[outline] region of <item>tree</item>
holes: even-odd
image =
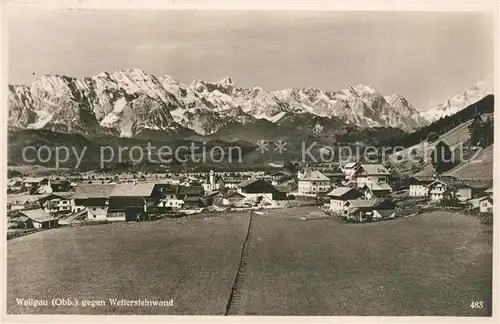
[[[440,140],[436,145],[431,155],[432,164],[436,173],[439,174],[444,172],[450,169],[453,165],[453,154],[450,148],[447,144]]]
[[[446,207],[455,207],[460,205],[460,203],[456,195],[456,189],[450,187],[444,192],[443,197],[443,198],[439,203],[440,205]]]
[[[484,138],[484,143],[483,147],[486,147],[494,143],[494,123],[492,119],[493,118],[487,117],[486,121],[484,122],[482,131]]]
[[[484,147],[486,141],[485,140],[485,135],[483,132],[484,123],[482,118],[480,114],[476,112],[476,113],[471,123],[468,127],[471,145],[474,146],[479,146]]]
[[[292,162],[288,160],[284,162],[283,169],[285,171],[291,172],[289,173],[295,174],[297,171],[297,165]]]

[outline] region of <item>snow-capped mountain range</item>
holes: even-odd
[[[492,75],[480,81],[468,89],[459,91],[451,98],[438,105],[437,107],[428,110],[421,113],[421,116],[428,121],[432,122],[446,116],[452,115],[472,104],[479,101],[487,95],[494,93],[494,79]]]
[[[9,127],[20,129],[48,129],[56,131],[88,135],[108,133],[130,138],[146,130],[165,133],[187,131],[201,135],[214,134],[228,125],[243,125],[262,120],[278,125],[285,116],[297,115],[338,120],[343,123],[365,127],[394,127],[409,131],[424,125],[431,119],[421,114],[403,97],[395,94],[384,96],[366,85],[356,85],[344,90],[332,92],[313,88],[290,88],[269,92],[259,87],[247,88],[237,87],[229,77],[214,83],[195,79],[190,86],[182,83],[167,75],[157,77],[137,69],[124,69],[112,73],[104,72],[92,77],[76,78],[58,75],[41,76],[30,85],[10,85],[8,98],[9,110]],[[449,107],[455,107],[452,100]],[[451,108],[441,109],[448,112]]]

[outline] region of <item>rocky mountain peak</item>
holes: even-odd
[[[404,97],[397,95],[383,96],[369,86],[360,84],[335,92],[311,87],[305,88],[289,88],[270,92],[261,87],[243,88],[236,86],[230,77],[214,82],[195,80],[189,85],[183,84],[168,75],[156,76],[139,69],[123,69],[113,72],[103,72],[91,77],[76,78],[57,75],[44,76],[36,80],[29,86],[9,86],[9,125],[22,128],[44,128],[61,130],[63,126],[72,131],[86,134],[93,132],[111,132],[127,136],[134,136],[144,129],[163,131],[167,129],[187,128],[201,135],[214,134],[228,125],[243,124],[264,119],[275,124],[286,115],[290,122],[293,115],[314,116],[363,127],[388,126],[410,130],[421,125],[423,119],[415,114],[416,110]]]

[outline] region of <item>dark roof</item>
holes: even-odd
[[[258,181],[265,181],[261,179],[257,179],[253,178],[254,179],[249,179],[244,181],[240,183],[239,183],[238,187],[240,187],[240,188],[248,186]]]
[[[275,186],[276,190],[282,193],[289,193],[291,190],[291,188],[287,186],[279,185],[280,186]]]
[[[104,198],[109,198],[113,190],[116,185],[114,184],[80,184],[76,189],[72,197],[75,199]]]
[[[383,198],[373,198],[367,200],[363,199],[349,200],[350,207],[349,208],[349,213],[356,212],[354,211],[365,209],[371,210],[375,210],[380,206],[387,203],[392,205],[393,203],[389,199]]]
[[[143,206],[147,203],[146,202],[143,197],[126,197],[120,196],[122,197],[111,197],[109,201],[108,211],[120,210],[124,210],[125,207],[132,207]]]
[[[180,186],[179,189],[178,195],[182,196],[185,195],[192,195],[201,196],[204,194],[204,190],[203,187],[199,186]]]
[[[215,190],[206,194],[207,197],[212,197],[219,194],[222,194],[222,191],[220,190]]]
[[[196,196],[190,196],[186,197],[185,199],[182,199],[186,202],[198,202],[200,201],[200,197]]]

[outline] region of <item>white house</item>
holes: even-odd
[[[429,190],[428,185],[434,181],[435,180],[432,176],[430,177],[426,177],[414,176],[410,178],[409,195],[409,196],[414,197],[427,197],[429,193]]]
[[[361,165],[361,163],[359,162],[348,162],[350,163],[346,163],[343,167],[342,165],[341,170],[344,174],[347,181],[353,180],[357,171]]]
[[[80,184],[76,190],[72,197],[72,212],[75,213],[85,209],[88,211],[88,220],[105,220],[107,217],[107,212],[109,205],[110,196],[116,185],[112,184]]]
[[[480,213],[493,213],[493,198],[489,196],[488,196],[480,199],[479,208]]]
[[[71,203],[71,199],[68,198],[70,197],[66,197],[59,195],[51,194],[47,196],[40,199],[39,200],[45,211],[49,213],[53,213],[66,212],[70,213],[72,209]]]
[[[434,181],[428,185],[429,191],[429,197],[431,201],[439,201],[443,199],[445,194],[449,189],[449,188],[448,184],[440,180],[436,180]]]
[[[365,198],[366,199],[379,198],[383,198],[388,196],[392,191],[392,187],[387,183],[364,183],[359,189],[363,194]]]
[[[161,193],[161,197],[157,203],[157,207],[162,207],[167,209],[176,210],[181,209],[184,203],[184,201],[183,200],[178,198],[178,194],[179,186],[177,185],[170,185],[166,186],[162,186],[159,190]]]
[[[355,173],[357,185],[361,187],[366,184],[370,189],[374,184],[389,183],[390,181],[390,174],[386,167],[381,164],[362,164]]]
[[[328,197],[330,197],[330,211],[342,214],[346,212],[350,205],[349,200],[359,199],[362,195],[357,189],[349,187],[337,187],[327,194]]]
[[[331,180],[325,175],[318,171],[310,171],[304,175],[301,179],[298,179],[298,194],[310,194],[327,193],[331,188]]]

